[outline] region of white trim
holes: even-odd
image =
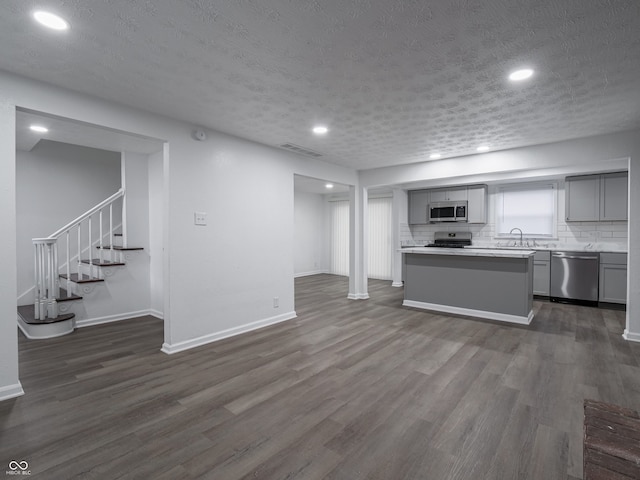
[[[522,316],[470,309],[459,307],[421,302],[410,300],[403,300],[403,306],[404,306],[455,314],[488,319],[493,320],[524,325],[529,325],[531,322],[534,316],[533,310],[531,310],[527,316]]]
[[[298,317],[295,311],[290,312],[260,320],[236,327],[180,342],[173,344],[164,343],[161,349],[161,351],[167,354],[172,354],[211,343],[230,337],[238,335],[292,319]]]
[[[154,309],[150,309],[148,315],[154,316],[155,317],[159,319],[164,319],[164,313],[160,311]]]
[[[347,297],[348,299],[353,300],[365,300],[370,298],[368,294],[369,293],[349,293]]]
[[[76,328],[81,328],[96,325],[131,319],[133,318],[150,315],[155,317],[153,310],[147,309],[148,310],[143,310],[131,312],[127,312],[123,313],[88,319],[76,320]]]
[[[0,401],[2,401],[21,396],[25,394],[25,393],[20,383],[19,382],[12,385],[8,385],[0,388]]]
[[[397,281],[399,282],[394,281],[391,286],[394,287],[403,287],[404,285],[405,284],[401,281]]]
[[[623,335],[622,335],[625,340],[630,341],[636,342],[640,342],[640,335],[639,333],[635,333],[629,332],[628,328],[627,327],[624,331]]]
[[[34,324],[28,324],[25,322],[18,316],[17,321],[17,325],[27,339],[34,340],[54,338],[66,335],[72,333],[74,330],[74,318],[54,323]]]
[[[317,271],[303,272],[295,274],[294,273],[294,278],[302,277],[328,273],[328,271],[324,270],[315,270]]]

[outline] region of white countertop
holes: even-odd
[[[523,250],[546,251],[560,251],[583,252],[594,252],[627,253],[627,249],[625,245],[621,245],[613,243],[572,243],[550,242],[545,244],[522,246],[524,247],[486,243],[475,244],[469,247],[465,247],[465,249],[500,250]],[[423,248],[422,244],[415,246],[405,246],[401,247],[401,252],[411,248]]]
[[[505,249],[475,248],[471,247],[459,248],[445,248],[423,247],[405,247],[401,249],[402,253],[440,255],[466,256],[483,257],[523,258],[527,258],[534,255],[536,251],[527,249]]]

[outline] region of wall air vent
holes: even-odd
[[[322,154],[300,146],[290,143],[287,143],[280,145],[280,148],[286,149],[294,152],[311,157],[321,157]]]

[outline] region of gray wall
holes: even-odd
[[[294,200],[294,275],[301,276],[325,272],[328,268],[326,256],[328,238],[326,232],[328,231],[326,223],[326,201],[323,195],[305,192],[295,191]]]
[[[121,157],[120,153],[61,143],[42,139],[30,152],[16,151],[17,268],[18,304],[27,304],[33,301],[32,287],[34,279],[32,238],[48,236],[58,229],[117,191],[121,184]]]

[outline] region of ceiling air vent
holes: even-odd
[[[286,149],[294,152],[311,157],[321,157],[322,154],[294,144],[290,143],[287,143],[280,145],[280,148]]]

